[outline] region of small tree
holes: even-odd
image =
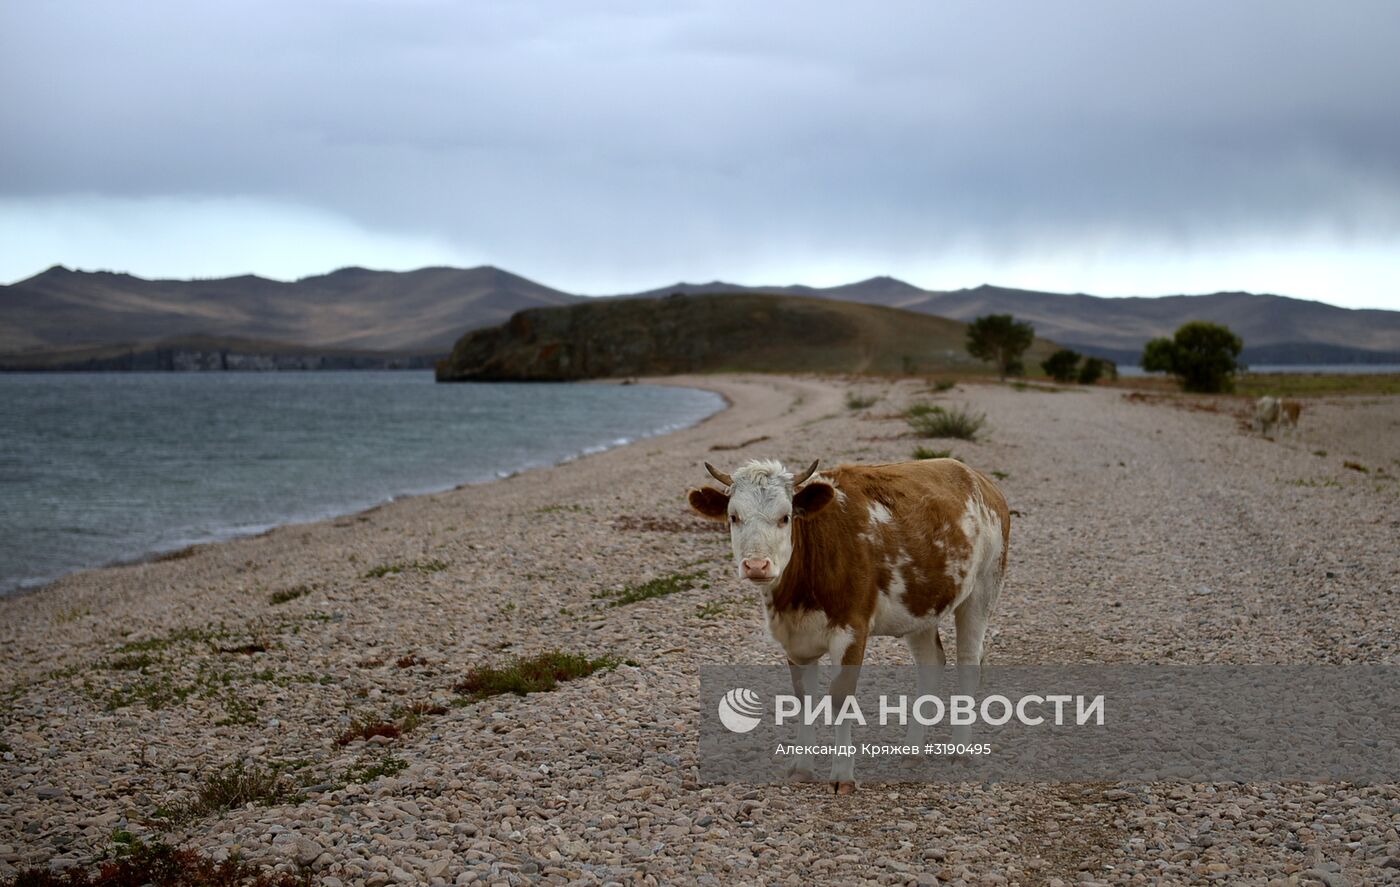
[[[1237,359],[1243,347],[1242,339],[1225,326],[1203,321],[1190,321],[1178,329],[1172,339],[1158,338],[1147,342],[1142,359],[1142,368],[1150,372],[1166,372],[1178,377],[1184,390],[1189,392],[1212,393],[1233,390],[1233,374],[1242,368]]]
[[[1106,363],[1103,359],[1096,357],[1088,357],[1079,370],[1077,380],[1079,384],[1091,385],[1096,383],[1105,373]]]
[[[1030,346],[1034,338],[1034,328],[1029,322],[1017,322],[1011,314],[979,316],[969,325],[967,335],[967,350],[975,358],[996,362],[1001,378],[1023,372],[1021,356]]]
[[[1044,372],[1057,382],[1068,383],[1074,379],[1082,355],[1072,349],[1064,348],[1055,352],[1040,364]]]

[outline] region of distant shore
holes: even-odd
[[[1245,373],[1253,375],[1294,374],[1372,374],[1383,375],[1400,374],[1400,364],[1373,364],[1357,363],[1317,364],[1301,363],[1299,364],[1268,364],[1250,365]],[[1135,364],[1118,364],[1118,371],[1121,377],[1128,378],[1151,377],[1151,375]]]

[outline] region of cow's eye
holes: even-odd
[[[733,524],[738,524],[742,523],[741,518],[736,514],[731,514],[730,519]]]
[[[790,517],[785,514],[779,518],[778,523],[777,521],[779,527],[784,527],[788,525]]]

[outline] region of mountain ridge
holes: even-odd
[[[988,313],[1011,313],[1034,324],[1038,335],[1086,352],[1125,361],[1135,359],[1147,339],[1170,334],[1187,319],[1224,322],[1244,338],[1246,361],[1287,362],[1400,362],[1400,312],[1377,309],[1350,309],[1295,297],[1234,291],[1197,295],[1101,297],[1085,293],[1056,293],[983,284],[956,290],[927,290],[886,274],[825,288],[796,284],[754,286],[724,281],[688,282],[612,296],[584,296],[558,290],[496,266],[431,266],[400,273],[350,266],[285,282],[250,274],[222,278],[148,279],[115,270],[85,271],[56,265],[0,289],[0,355],[110,346],[137,346],[196,334],[288,343],[308,347],[424,354],[445,353],[464,332],[501,323],[520,310],[593,301],[704,294],[743,293],[803,296],[891,307],[963,321]]]

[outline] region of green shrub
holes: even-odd
[[[1099,357],[1088,357],[1078,372],[1077,383],[1088,385],[1094,384],[1105,375],[1106,362]]]
[[[1237,360],[1243,347],[1241,338],[1224,325],[1201,321],[1190,321],[1180,327],[1172,338],[1155,338],[1147,343],[1141,361],[1142,368],[1149,372],[1164,372],[1177,376],[1184,391],[1202,393],[1228,392],[1233,390],[1234,376],[1242,367]]]
[[[918,436],[933,438],[953,438],[973,441],[985,425],[985,414],[972,412],[964,406],[951,409],[936,409],[927,413],[907,416],[907,421]]]
[[[1079,352],[1067,348],[1063,348],[1058,350],[1040,364],[1046,374],[1059,383],[1068,383],[1074,379],[1082,356]]]

